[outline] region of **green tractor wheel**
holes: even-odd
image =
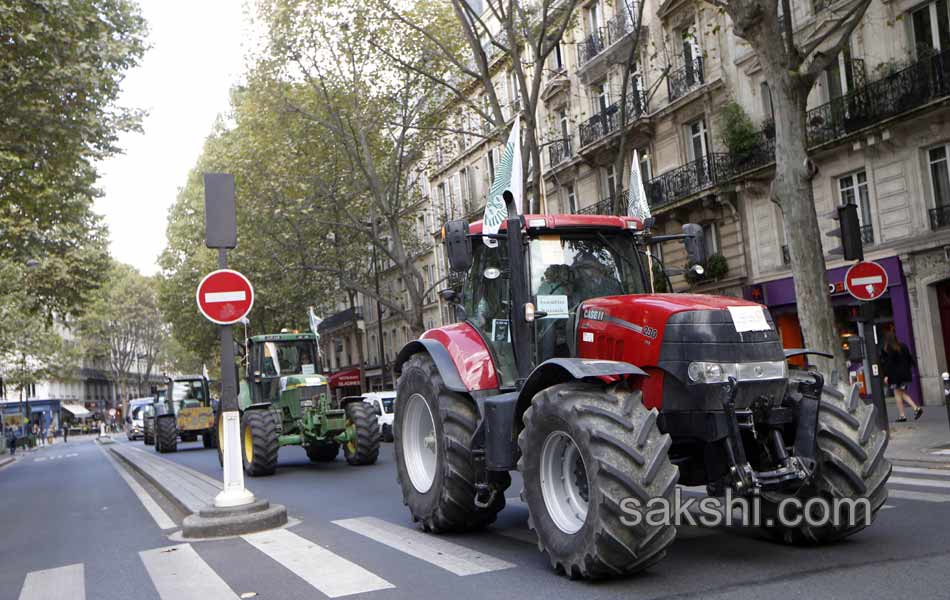
[[[359,401],[355,401],[346,405],[347,423],[347,430],[350,435],[350,440],[343,445],[345,458],[350,465],[367,465],[376,463],[379,452],[380,434],[377,416],[369,404]]]
[[[155,421],[156,427],[156,448],[158,452],[162,453],[177,452],[177,441],[178,433],[176,423],[173,416],[157,417]]]
[[[213,428],[206,430],[201,434],[203,447],[207,449],[214,448],[216,447],[217,437],[217,433],[216,428]]]
[[[311,462],[330,462],[335,460],[340,450],[340,444],[333,442],[332,443],[318,444],[313,444],[306,449],[308,457]]]
[[[242,418],[241,445],[245,473],[250,476],[261,476],[272,475],[276,470],[279,446],[276,420],[274,414],[268,410],[249,410],[244,413]]]

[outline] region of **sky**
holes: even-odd
[[[124,152],[99,164],[100,186],[105,195],[94,203],[96,212],[104,216],[109,229],[111,254],[115,259],[132,265],[145,275],[158,272],[157,257],[164,248],[167,212],[195,163],[218,115],[229,110],[229,89],[241,80],[251,31],[240,0],[139,0],[143,14],[149,24],[148,50],[139,67],[129,72],[124,82],[120,104],[149,111],[143,122],[144,133],[124,134],[119,143]]]

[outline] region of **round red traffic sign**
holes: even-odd
[[[870,261],[861,261],[850,267],[845,276],[845,285],[850,294],[858,300],[867,301],[875,300],[884,294],[888,285],[888,277],[884,268],[876,262]]]
[[[208,319],[216,324],[225,325],[232,324],[239,321],[249,313],[253,305],[254,294],[252,285],[244,275],[236,271],[227,269],[221,269],[208,274],[199,283],[196,293],[196,299],[200,312]]]

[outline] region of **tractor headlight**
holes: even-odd
[[[316,405],[313,399],[308,399],[310,400],[301,400],[300,403],[301,408],[312,408]]]
[[[788,377],[787,365],[785,361],[765,361],[767,362],[737,363],[693,362],[688,365],[687,374],[691,382],[712,384],[717,383],[723,383],[732,378],[739,382],[746,381],[758,381],[784,379]]]

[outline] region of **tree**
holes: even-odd
[[[118,151],[115,143],[119,133],[136,129],[141,114],[115,105],[124,73],[137,64],[144,51],[145,25],[136,5],[126,0],[34,0],[0,4],[0,183],[0,259],[19,263],[39,258],[40,266],[28,299],[31,310],[45,312],[46,321],[80,310],[86,295],[100,284],[106,258],[104,226],[90,208],[97,194],[94,163]]]
[[[164,330],[156,296],[156,284],[130,266],[120,263],[113,263],[109,271],[105,285],[97,292],[90,305],[88,310],[79,323],[81,342],[86,356],[107,360],[114,381],[121,399],[122,414],[126,416],[131,389],[140,394],[148,381],[161,351]]]
[[[806,343],[810,348],[835,354],[833,360],[817,360],[826,373],[835,373],[839,381],[846,377],[847,369],[837,336],[834,315],[827,289],[827,277],[812,186],[814,166],[807,153],[806,114],[808,96],[820,75],[835,61],[848,44],[852,33],[860,23],[872,0],[853,0],[826,10],[809,33],[796,39],[792,23],[791,0],[703,0],[724,11],[731,19],[735,35],[749,43],[758,60],[770,87],[775,119],[776,171],[770,195],[783,212],[791,262],[797,267],[794,280],[799,317]]]

